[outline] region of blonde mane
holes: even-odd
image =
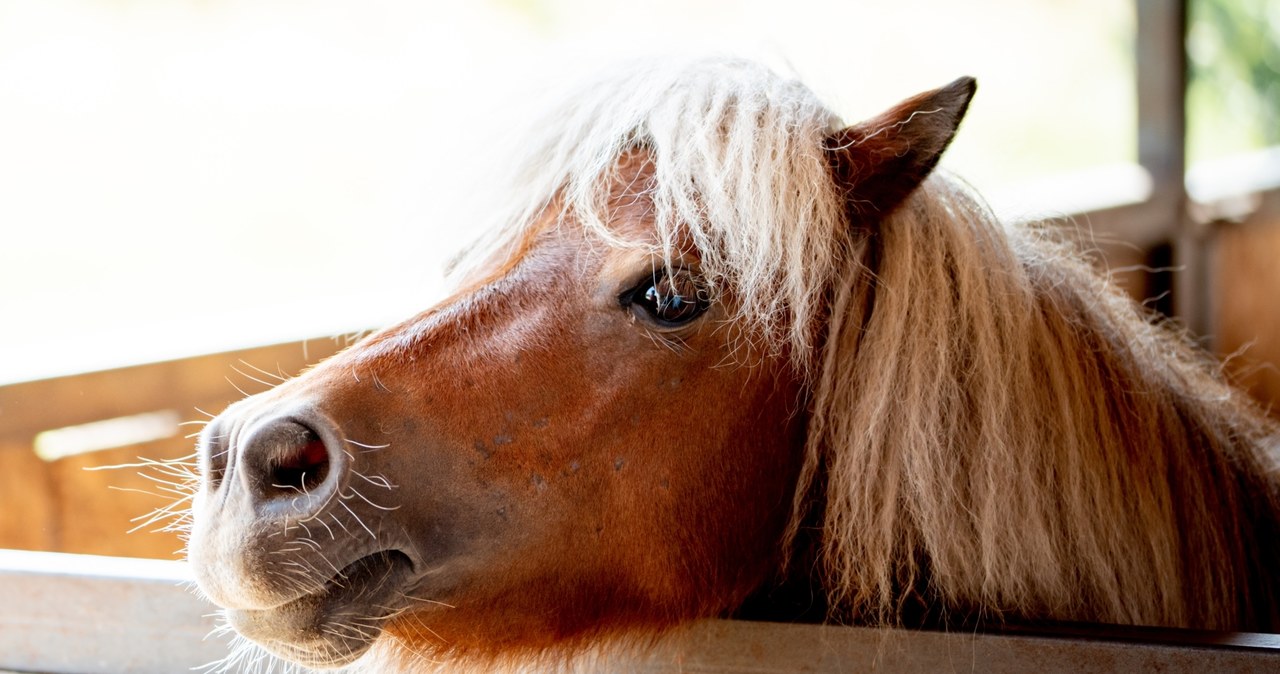
[[[655,181],[644,190],[652,201],[660,245],[653,251],[671,260],[682,239],[692,241],[701,259],[700,273],[711,288],[734,288],[741,320],[755,327],[763,345],[789,349],[798,356],[814,352],[813,326],[820,321],[824,290],[854,241],[844,222],[844,207],[831,180],[822,140],[841,123],[800,82],[780,78],[758,64],[728,59],[691,62],[680,60],[643,61],[609,71],[549,97],[557,104],[521,129],[504,186],[516,186],[496,211],[496,222],[487,235],[454,268],[461,275],[507,254],[516,254],[531,224],[557,195],[564,213],[613,245],[637,245],[619,240],[609,228],[607,206],[621,155],[636,149],[647,150],[655,165]]]
[[[1135,304],[1043,231],[1005,229],[964,189],[935,177],[878,228],[873,238],[875,278],[843,283],[835,302],[822,373],[815,392],[804,487],[823,474],[823,550],[834,603],[860,617],[891,621],[913,600],[980,615],[1223,629],[1276,625],[1276,586],[1269,580],[1277,551],[1276,426],[1217,378],[1207,360],[1170,329],[1151,323]]]
[[[694,242],[711,288],[732,288],[739,320],[776,353],[786,353],[809,386],[809,443],[785,546],[799,543],[803,526],[813,525],[834,620],[895,623],[917,602],[956,616],[1094,621],[1217,628],[1277,625],[1277,583],[1271,582],[1280,534],[1274,425],[1216,377],[1214,368],[1179,337],[1149,318],[1043,229],[1006,229],[965,187],[937,174],[871,230],[852,226],[823,145],[841,122],[803,85],[745,61],[641,64],[560,95],[564,104],[532,125],[537,131],[510,167],[517,190],[500,213],[504,225],[470,252],[473,263],[513,249],[537,214],[559,196],[565,214],[613,244],[606,204],[619,157],[637,147],[651,153],[656,175],[645,191],[652,199],[662,252],[670,257],[681,239]]]

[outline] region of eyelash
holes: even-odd
[[[704,313],[711,303],[708,293],[693,273],[685,269],[676,269],[669,274],[664,271],[654,273],[632,288],[623,293],[619,298],[620,305],[638,316],[662,328],[677,328],[691,323]]]

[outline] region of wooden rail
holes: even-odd
[[[953,633],[730,621],[705,621],[671,634],[650,648],[597,656],[585,661],[577,671],[647,674],[755,674],[876,672],[1021,672],[1083,674],[1091,672],[1242,673],[1280,672],[1280,635],[1207,633],[1176,630],[1093,627],[1065,628],[1055,632]],[[61,674],[171,674],[214,662],[227,655],[227,643],[222,637],[209,635],[215,626],[214,608],[190,592],[191,573],[183,562],[112,558],[0,550],[0,669]]]
[[[140,456],[152,460],[174,460],[193,454],[194,441],[190,437],[200,426],[174,426],[166,436],[47,461],[34,452],[37,437],[43,432],[80,424],[161,411],[172,411],[174,417],[198,422],[248,393],[265,390],[272,377],[258,370],[287,377],[341,349],[344,341],[322,339],[208,355],[105,371],[0,386],[0,548],[10,548],[174,559],[183,545],[175,533],[127,536],[138,518],[169,502],[174,496],[134,469],[93,470],[137,463]]]

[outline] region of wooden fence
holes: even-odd
[[[1213,633],[1092,626],[1054,632],[952,633],[729,621],[706,621],[673,633],[645,650],[591,657],[575,671],[647,674],[757,674],[881,672],[1035,672],[1039,674],[1086,674],[1092,672],[1259,673],[1280,671],[1280,635]],[[173,674],[216,662],[228,653],[225,638],[210,634],[217,624],[210,606],[189,592],[190,572],[182,562],[9,551],[0,551],[0,669],[65,674]]]
[[[157,461],[178,459],[192,455],[199,423],[247,393],[265,390],[272,374],[288,376],[339,350],[339,340],[323,339],[190,358],[106,371],[0,386],[0,548],[175,559],[183,545],[175,533],[150,533],[151,526],[127,535],[151,512],[169,502],[175,496],[134,466],[143,458]],[[40,439],[58,439],[55,431],[71,428],[82,440],[68,455],[40,457]],[[130,435],[127,426],[149,420],[143,436]],[[114,420],[126,428],[122,435],[98,424]]]

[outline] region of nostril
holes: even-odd
[[[309,491],[323,482],[328,475],[329,463],[328,451],[323,441],[312,431],[304,428],[305,434],[294,447],[284,447],[269,464],[269,486],[277,490],[292,492],[301,491]]]
[[[256,426],[245,438],[243,444],[236,452],[243,461],[244,481],[256,498],[263,502],[286,501],[293,507],[307,507],[297,501],[295,497],[310,494],[331,479],[334,469],[330,448],[320,434],[312,427],[291,419],[278,419]]]

